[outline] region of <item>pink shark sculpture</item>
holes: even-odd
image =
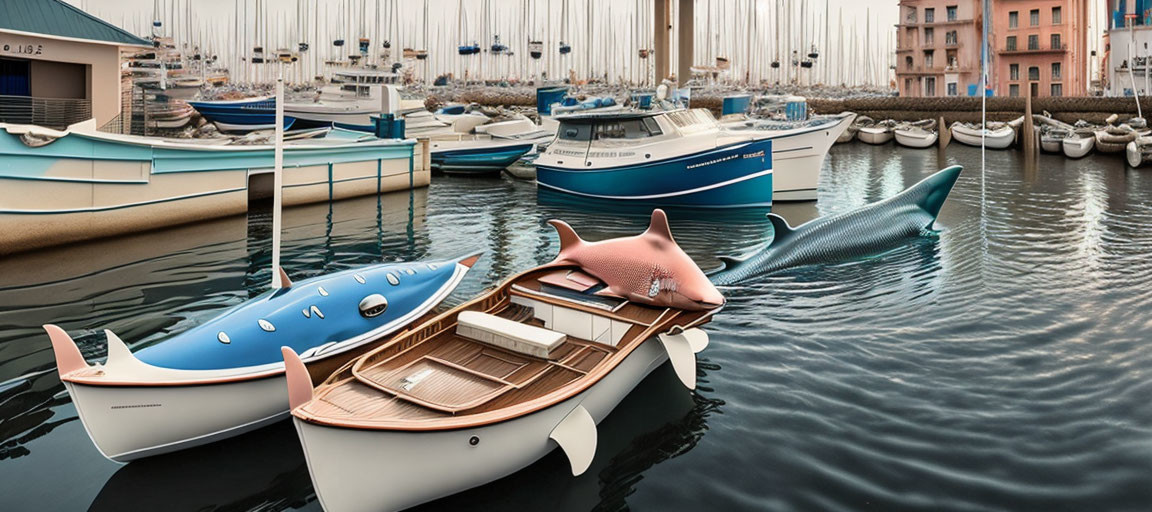
[[[559,233],[561,247],[558,256],[549,266],[577,266],[606,284],[606,288],[598,293],[619,296],[635,302],[662,307],[671,307],[691,311],[713,309],[724,305],[725,299],[696,264],[675,242],[669,228],[667,217],[664,211],[657,209],[653,211],[649,228],[642,235],[594,242],[584,241],[567,223],[557,220],[548,221]]]

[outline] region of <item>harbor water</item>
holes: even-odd
[[[888,197],[948,164],[966,168],[938,218],[939,232],[870,259],[788,270],[723,290],[730,302],[707,328],[713,340],[698,362],[699,389],[687,392],[667,364],[651,375],[600,426],[597,456],[586,474],[572,478],[568,462],[558,451],[508,478],[420,507],[427,510],[901,510],[1147,510],[1152,504],[1152,253],[1152,171],[1127,169],[1121,158],[1095,154],[1079,161],[1043,154],[1028,163],[1019,151],[990,151],[982,173],[980,149],[953,144],[944,152],[851,144],[833,147],[824,167],[818,203],[777,204],[773,210],[795,224]],[[123,465],[107,461],[92,445],[57,375],[44,323],[57,323],[75,336],[89,361],[103,358],[105,327],[137,349],[182,331],[266,289],[270,281],[271,219],[265,211],[232,218],[0,259],[0,510],[320,510],[294,429],[288,421],[209,446]],[[559,244],[546,219],[563,218],[588,240],[634,234],[645,228],[649,215],[540,194],[532,182],[438,176],[428,189],[287,209],[284,216],[283,265],[295,279],[380,261],[454,257],[482,248],[484,256],[447,303],[457,305],[504,278],[554,256]],[[717,256],[744,253],[771,238],[762,212],[672,212],[672,232],[704,269],[718,266]]]

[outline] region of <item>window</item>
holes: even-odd
[[[957,13],[957,6],[954,5],[946,7],[946,11],[947,21],[956,21]],[[1059,9],[1055,8],[1054,12]]]
[[[934,23],[934,8],[925,8],[925,14],[924,18],[926,23]]]
[[[1006,51],[1015,51],[1017,48],[1017,36],[1008,36],[1006,43]]]
[[[958,90],[957,83],[953,82],[949,82],[947,85],[947,96],[958,96]]]
[[[1018,28],[1018,11],[1011,11],[1009,14],[1009,28]]]
[[[619,121],[621,122],[599,124],[595,126],[594,138],[599,140],[606,139],[636,139],[661,135],[662,133],[656,121],[650,118],[644,118],[640,119],[634,119]]]
[[[1019,97],[1019,85],[1017,84],[1010,84],[1009,87],[1009,96],[1012,97]]]
[[[1028,35],[1028,50],[1039,50],[1038,35]]]
[[[1034,9],[1030,11],[1030,26],[1039,26],[1039,9]]]
[[[932,97],[936,95],[935,90],[935,77],[926,77],[925,82],[925,96]]]
[[[951,46],[958,44],[958,38],[957,31],[953,31],[946,32],[945,39],[945,44]]]
[[[906,56],[905,61],[906,65],[906,69],[911,70],[913,69],[913,57],[909,56]]]
[[[1014,81],[1019,80],[1019,64],[1010,64],[1009,71],[1010,76],[1010,80]]]
[[[1040,76],[1039,67],[1033,66],[1028,68],[1028,79],[1031,80],[1036,81],[1040,80]]]
[[[1057,25],[1062,24],[1062,12],[1061,7],[1057,6],[1052,8],[1052,24]]]
[[[1061,36],[1058,32],[1050,35],[1051,43],[1051,49],[1056,50],[1061,49]]]
[[[1051,96],[1057,97],[1062,95],[1062,84],[1056,83],[1051,84]]]
[[[905,94],[910,95],[912,95],[912,79],[910,78],[906,78],[905,81]]]
[[[934,29],[929,27],[930,28],[925,28],[925,46],[932,46],[934,38]]]
[[[1062,71],[1061,62],[1055,62],[1051,64],[1051,76],[1052,80],[1061,80]]]
[[[926,69],[930,69],[934,67],[934,51],[926,51],[925,56],[924,65]]]

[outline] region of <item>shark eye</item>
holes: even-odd
[[[386,310],[388,305],[387,301],[384,296],[377,294],[373,294],[365,297],[359,304],[359,308],[360,314],[366,318],[370,318],[378,316]]]

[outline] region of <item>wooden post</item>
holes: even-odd
[[[671,0],[654,0],[654,48],[655,80],[656,84],[668,77],[671,63],[670,43],[671,13]]]
[[[1021,131],[1023,145],[1026,157],[1032,158],[1037,150],[1036,145],[1037,140],[1032,114],[1032,107],[1031,82],[1029,85],[1029,94],[1026,95],[1025,102],[1024,120]]]
[[[694,0],[680,0],[679,7],[678,34],[678,47],[679,51],[678,60],[677,79],[678,83],[682,88],[691,78],[691,67],[693,62],[694,36]]]
[[[945,148],[949,145],[951,137],[950,131],[943,116],[939,116],[937,125],[938,135],[938,144],[941,149]]]

